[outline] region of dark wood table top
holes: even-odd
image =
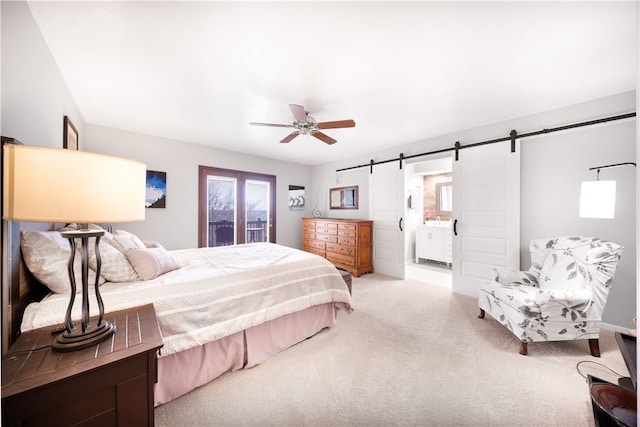
[[[113,362],[146,352],[159,350],[163,344],[154,309],[152,304],[104,314],[104,319],[114,324],[117,328],[116,333],[107,340],[86,349],[66,353],[52,352],[51,345],[56,336],[51,332],[62,325],[57,325],[26,332],[19,337],[2,359],[2,397],[5,398],[35,388],[42,387],[53,382],[89,371]]]

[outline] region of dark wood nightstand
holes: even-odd
[[[55,426],[68,425],[126,426],[154,426],[154,385],[157,380],[157,353],[163,345],[153,306],[149,305],[105,314],[104,319],[116,325],[117,331],[110,339],[87,349],[65,353],[52,352],[50,345],[56,336],[50,333],[56,327],[49,327],[27,332],[20,336],[2,359],[2,426],[39,425]]]

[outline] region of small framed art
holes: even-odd
[[[76,128],[68,116],[64,116],[63,131],[63,148],[68,149],[75,150],[79,150],[79,137],[78,132]]]
[[[146,175],[146,193],[145,208],[166,208],[166,190],[167,181],[166,172],[162,172],[150,170],[147,170]]]
[[[305,210],[305,187],[296,185],[289,185],[289,210]]]

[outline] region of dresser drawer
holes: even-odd
[[[325,234],[316,233],[315,238],[316,240],[321,241],[333,243],[337,243],[337,235]]]
[[[343,229],[338,229],[338,235],[341,236],[349,237],[354,238],[356,237],[356,232],[355,230]]]
[[[306,239],[305,238],[304,245],[304,250],[307,250],[307,248],[313,248],[323,250],[325,249],[325,242],[321,241]]]
[[[336,222],[328,221],[323,221],[319,220],[321,221],[316,221],[316,229],[321,228],[333,229],[337,229],[338,228],[338,224]]]
[[[338,244],[331,243],[327,243],[325,248],[328,253],[330,252],[340,254],[346,255],[350,257],[356,256],[355,255],[355,247],[351,246],[345,246]]]
[[[332,235],[334,235],[334,236],[338,234],[338,232],[337,228],[330,228],[320,227],[316,227],[316,233]]]
[[[326,259],[330,261],[331,262],[345,265],[350,266],[355,266],[355,259],[354,257],[336,253],[328,252],[326,252]]]
[[[351,237],[339,236],[338,237],[338,243],[344,245],[352,246],[356,246],[357,242],[356,238]]]
[[[316,222],[316,227],[315,231],[318,233],[337,235],[338,228],[338,224],[329,222],[318,222],[317,224]]]
[[[355,224],[348,224],[340,223],[342,224],[338,224],[338,229],[341,230],[350,230],[355,232],[356,228]]]

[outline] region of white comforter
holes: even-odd
[[[171,251],[181,268],[148,281],[117,283],[106,283],[100,287],[106,311],[110,312],[150,303],[154,304],[164,343],[162,357],[218,339],[287,314],[303,310],[311,306],[333,302],[347,311],[351,310],[351,299],[347,287],[334,266],[320,256],[270,243],[255,243],[232,246]],[[65,322],[64,316],[69,299],[67,295],[51,294],[40,302],[29,305],[24,313],[22,331]],[[80,319],[80,298],[76,298],[73,318]],[[91,315],[98,314],[97,305],[91,297]]]

